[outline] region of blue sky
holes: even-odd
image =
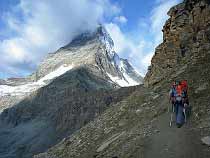
[[[125,28],[125,31],[127,31],[135,29],[138,24],[140,18],[144,18],[148,17],[150,13],[153,8],[154,4],[154,1],[150,1],[136,0],[132,0],[132,2],[128,0],[122,0],[117,2],[122,9],[122,14],[129,20]]]
[[[1,56],[0,63],[0,78],[15,77],[19,77],[27,75],[33,72],[37,66],[49,52],[53,52],[57,49],[68,43],[78,34],[87,30],[92,30],[96,28],[98,23],[103,23],[112,37],[115,43],[115,49],[120,56],[128,59],[135,68],[143,75],[146,73],[147,69],[156,46],[162,42],[162,28],[167,18],[167,12],[171,6],[178,4],[182,0],[155,0],[151,1],[137,0],[70,0],[63,0],[59,1],[55,0],[0,0],[0,52]]]

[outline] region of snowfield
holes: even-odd
[[[117,84],[122,87],[126,87],[139,85],[140,83],[137,82],[130,76],[126,73],[126,69],[125,65],[122,60],[114,50],[114,44],[112,39],[109,34],[108,34],[106,30],[102,29],[104,35],[102,39],[101,37],[101,41],[106,47],[106,49],[108,53],[108,55],[112,61],[111,61],[113,66],[115,67],[115,66],[119,69],[123,76],[122,78],[121,78],[117,76],[112,76],[111,74],[107,73],[107,74],[111,81]]]
[[[112,76],[111,74],[107,73],[107,74],[111,81],[117,84],[122,87],[126,87],[139,85],[141,83],[139,83],[133,79],[131,79],[133,78],[126,73],[126,69],[124,64],[122,60],[121,61],[119,57],[116,53],[114,60],[115,63],[118,68],[122,73],[123,77],[121,78],[120,78],[117,76]],[[135,71],[134,69],[135,73],[139,74]]]
[[[54,71],[51,72],[42,78],[40,79],[36,82],[29,83],[24,85],[16,86],[0,85],[0,96],[8,96],[6,95],[15,96],[29,94],[34,91],[35,91],[40,88],[46,85],[47,85],[47,83],[46,81],[54,79],[62,75],[73,68],[73,65],[68,66],[62,65]]]
[[[124,72],[123,76],[124,74],[124,78],[122,78],[122,79],[116,76],[117,77],[112,76],[111,74],[107,73],[107,74],[111,81],[113,81],[113,82],[118,84],[119,86],[124,87],[134,86],[139,85],[139,83],[135,81],[126,74]]]

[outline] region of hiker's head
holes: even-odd
[[[172,85],[172,87],[175,87],[176,85],[176,81],[174,81]]]

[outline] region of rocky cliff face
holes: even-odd
[[[164,42],[157,47],[153,58],[151,67],[145,78],[145,87],[139,86],[133,93],[105,111],[102,115],[94,120],[72,135],[68,138],[64,139],[46,152],[35,156],[35,158],[70,158],[68,157],[81,158],[93,157],[100,158],[104,157],[121,158],[137,157],[151,158],[155,157],[168,158],[168,157],[175,158],[182,157],[189,158],[206,158],[210,157],[209,147],[204,145],[201,140],[204,136],[208,143],[210,128],[210,109],[209,105],[210,91],[210,44],[209,33],[210,27],[209,23],[210,11],[210,3],[206,0],[187,0],[172,8],[168,13],[171,17],[166,23],[163,30],[164,34]],[[169,105],[168,100],[168,92],[173,80],[188,79],[189,89],[189,95],[190,103],[193,108],[191,116],[183,127],[180,130],[173,126],[169,128],[169,120],[170,116],[167,111]]]
[[[210,16],[210,12],[209,1],[201,0],[197,1],[193,0],[186,0],[186,1],[171,8],[168,14],[170,17],[164,26],[163,31],[163,38],[164,42],[159,45],[156,49],[155,54],[152,59],[152,64],[148,73],[145,78],[145,85],[153,85],[173,76],[176,76],[187,68],[189,64],[195,63],[198,59],[203,57],[207,53],[209,53],[210,49]]]

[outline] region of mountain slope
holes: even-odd
[[[180,157],[189,158],[208,158],[210,154],[209,146],[203,145],[201,139],[206,136],[209,136],[210,128],[210,109],[209,105],[210,91],[210,43],[209,35],[210,25],[210,3],[206,0],[187,0],[172,8],[169,12],[170,18],[166,23],[164,27],[164,42],[157,48],[152,60],[151,70],[148,73],[145,79],[145,87],[141,86],[133,93],[105,111],[103,115],[100,116],[69,137],[65,139],[44,153],[34,157],[39,158],[66,158],[71,157],[77,158],[97,157],[95,158],[106,157],[118,158],[139,157],[150,158],[154,157],[169,158],[175,158]],[[192,114],[187,123],[182,128],[178,129],[174,126],[169,129],[169,120],[170,116],[167,111],[169,105],[168,98],[168,91],[173,80],[187,79],[189,84],[189,95],[190,103],[193,108]]]
[[[45,152],[46,150],[59,142],[64,138],[72,134],[101,114],[114,103],[118,102],[132,93],[137,87],[131,87],[119,89],[120,86],[128,86],[140,84],[142,79],[127,61],[120,58],[113,50],[113,42],[103,27],[99,27],[95,32],[90,32],[82,34],[74,39],[71,43],[55,52],[48,55],[41,64],[36,72],[30,76],[22,79],[14,79],[1,80],[0,91],[0,158],[28,158],[41,152]],[[123,85],[119,85],[117,80],[112,81],[109,75],[116,78],[123,82]],[[120,65],[116,62],[119,61]]]
[[[29,157],[40,152],[44,152],[48,148],[57,143],[67,136],[73,133],[102,113],[103,111],[113,103],[118,101],[125,97],[130,93],[135,90],[136,87],[117,90],[113,90],[112,84],[101,78],[92,74],[92,72],[85,67],[72,70],[57,78],[48,85],[31,94],[17,104],[10,108],[3,111],[0,116],[0,157],[3,158],[13,158],[11,157],[20,158]]]

